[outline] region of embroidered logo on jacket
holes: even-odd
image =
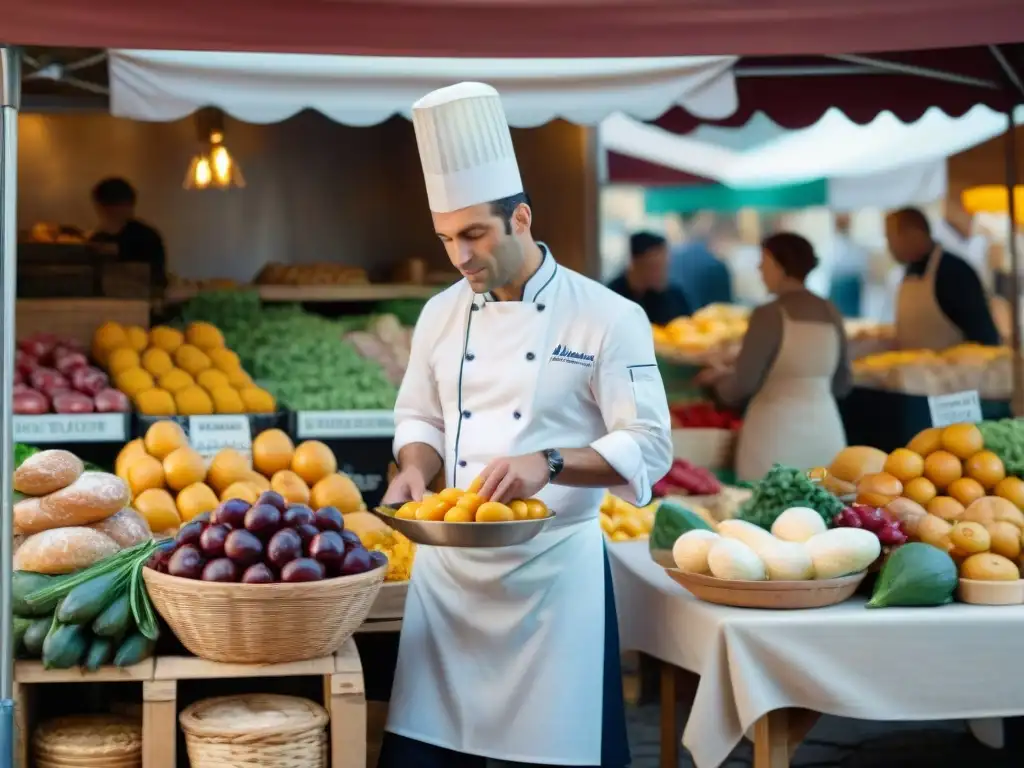
[[[561,362],[588,367],[592,367],[595,359],[594,355],[574,351],[563,345],[559,344],[554,348],[549,361],[556,362]]]

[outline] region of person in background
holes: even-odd
[[[626,270],[608,285],[611,290],[639,305],[647,315],[649,322],[655,325],[665,325],[675,318],[691,314],[690,307],[681,289],[669,283],[668,272],[668,251],[666,238],[650,232],[639,232],[630,236],[630,263]]]
[[[761,273],[767,289],[776,299],[754,310],[734,370],[707,368],[696,377],[699,384],[710,386],[713,397],[724,407],[746,411],[737,447],[736,470],[739,481],[757,481],[777,462],[805,470],[821,464],[822,457],[833,456],[846,446],[846,437],[836,401],[852,390],[852,376],[847,355],[847,343],[842,317],[834,305],[805,288],[805,279],[819,262],[808,240],[792,233],[778,233],[762,241]]]
[[[167,283],[165,250],[162,238],[157,230],[136,218],[135,214],[137,195],[130,183],[121,178],[112,177],[103,180],[96,184],[92,191],[92,198],[98,221],[97,229],[90,238],[90,242],[116,245],[118,262],[141,262],[149,265],[152,287],[155,295],[159,295],[166,287]]]
[[[851,222],[849,214],[841,213],[835,215],[835,247],[830,290],[830,299],[845,317],[860,317],[864,279],[868,258],[866,249],[854,242],[850,236],[850,226]]]
[[[733,302],[732,281],[728,266],[716,257],[710,246],[713,229],[713,221],[709,214],[682,217],[689,241],[672,249],[670,256],[669,275],[670,283],[681,287],[693,312],[708,305],[718,303],[729,304]]]
[[[896,340],[899,348],[942,350],[966,342],[992,346],[1000,344],[1000,336],[992,317],[987,297],[977,273],[965,260],[942,249],[933,238],[928,220],[918,208],[904,208],[889,214],[886,219],[886,236],[890,252],[905,269],[896,300]]]

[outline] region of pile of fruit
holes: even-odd
[[[314,511],[306,504],[290,504],[278,493],[269,491],[260,495],[253,504],[241,499],[228,499],[211,511],[195,517],[177,532],[173,546],[159,549],[149,561],[148,566],[173,576],[215,582],[237,582],[253,584],[306,582],[361,574],[387,565],[387,558],[380,552],[367,550],[356,534],[346,530],[342,513],[334,507],[325,507]]]
[[[200,294],[183,307],[182,314],[185,321],[212,323],[223,332],[227,345],[237,353],[245,369],[285,406],[296,411],[355,410],[391,410],[398,391],[380,363],[362,356],[353,345],[343,340],[345,334],[365,328],[369,319],[333,320],[304,311],[298,306],[263,306],[257,293],[249,291]]]
[[[1010,350],[1005,347],[987,347],[975,344],[962,344],[939,353],[928,350],[903,350],[870,355],[854,362],[853,371],[857,385],[911,394],[932,396],[972,390],[977,391],[984,399],[1008,399],[1012,388]]]
[[[13,412],[22,415],[36,415],[51,412],[69,414],[100,412],[126,412],[130,410],[128,399],[119,391],[110,387],[107,375],[90,364],[83,350],[75,341],[48,334],[38,334],[19,341],[15,364],[13,398]],[[132,328],[133,334],[143,329]]]
[[[713,304],[699,310],[690,317],[676,318],[663,327],[653,325],[652,330],[657,351],[664,357],[697,361],[702,361],[713,355],[722,358],[730,358],[735,356],[746,332],[749,309],[735,305]]]
[[[647,538],[652,530],[655,514],[660,502],[653,502],[645,507],[637,507],[610,493],[606,492],[601,504],[599,517],[601,527],[608,539],[618,542]]]
[[[436,494],[428,494],[420,501],[408,501],[393,513],[396,518],[438,522],[476,523],[497,522],[532,519],[544,519],[550,516],[548,508],[541,499],[512,500],[507,504],[486,499],[478,493],[482,485],[482,479],[476,478],[466,491],[456,488],[447,488]]]
[[[143,437],[127,443],[116,459],[114,472],[128,484],[135,508],[145,517],[152,531],[173,533],[181,524],[213,510],[224,500],[241,499],[252,504],[266,491],[274,491],[291,504],[309,504],[316,508],[334,506],[346,513],[362,508],[361,494],[352,479],[337,470],[337,461],[329,447],[318,441],[307,441],[295,446],[287,434],[277,429],[263,431],[252,441],[252,459],[232,449],[220,450],[207,465],[202,456],[192,448],[182,427],[172,420],[160,420],[151,425]]]
[[[793,506],[815,509],[828,525],[843,509],[844,505],[830,490],[811,480],[808,473],[787,466],[776,464],[762,479],[755,484],[750,498],[742,504],[737,513],[738,518],[767,530],[771,529],[778,517]]]
[[[704,428],[732,430],[738,430],[742,425],[742,419],[736,413],[718,408],[711,402],[702,401],[693,403],[673,404],[670,408],[671,425],[673,429],[684,428]]]
[[[139,413],[154,416],[259,413],[273,413],[277,408],[274,396],[256,385],[243,368],[238,355],[225,345],[224,336],[218,328],[208,323],[197,322],[189,324],[183,332],[167,326],[157,326],[147,333],[141,329],[127,329],[111,321],[96,330],[92,344],[94,358],[105,367],[119,390],[132,399]]]
[[[712,472],[705,468],[696,466],[683,459],[674,459],[668,473],[654,485],[653,490],[654,495],[660,498],[668,496],[712,496],[721,492],[722,488],[721,484]]]
[[[387,558],[388,566],[386,581],[391,582],[407,581],[410,577],[415,557],[416,545],[401,533],[385,526],[374,525],[360,530],[353,518],[364,513],[357,512],[345,516],[346,528],[357,534],[365,547],[369,550],[380,552]],[[377,518],[371,517],[371,522],[380,524]]]

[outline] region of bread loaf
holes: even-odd
[[[112,516],[88,527],[109,536],[120,548],[126,549],[153,538],[147,522],[132,507],[125,507]]]
[[[23,570],[52,575],[69,573],[89,566],[118,552],[120,548],[110,537],[98,531],[82,527],[69,527],[42,531],[26,538],[13,558],[14,570]]]
[[[111,474],[99,472],[85,472],[70,485],[47,496],[24,499],[14,505],[14,533],[29,534],[56,528],[88,525],[108,518],[128,504],[130,493],[127,485],[119,478]]]
[[[23,462],[14,473],[14,489],[20,493],[32,496],[42,496],[62,489],[70,485],[84,473],[84,464],[76,455],[64,450],[45,450],[31,456]]]

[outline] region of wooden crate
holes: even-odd
[[[323,703],[330,716],[331,768],[366,768],[366,704],[361,662],[354,642],[350,640],[335,656],[283,664],[226,664],[208,661],[194,657],[161,657],[157,659],[152,680],[143,684],[143,768],[175,768],[178,725],[178,682],[184,680],[242,678],[289,677],[321,677],[323,681]]]
[[[16,742],[14,758],[15,768],[30,768],[30,748],[32,731],[37,719],[37,695],[39,686],[66,683],[135,683],[142,682],[144,687],[153,677],[155,665],[153,658],[123,669],[111,666],[102,668],[93,673],[77,668],[66,670],[45,670],[40,661],[16,661],[14,673],[15,735]],[[153,768],[145,762],[143,768]]]
[[[95,330],[105,322],[112,321],[127,325],[137,325],[148,329],[150,321],[150,302],[145,300],[82,298],[78,299],[19,299],[16,304],[16,335],[19,340],[38,333],[51,333],[62,337],[74,339],[89,347]]]
[[[401,619],[404,614],[404,609],[409,587],[409,581],[386,582],[382,584],[374,603],[367,617],[368,621],[386,619]]]

